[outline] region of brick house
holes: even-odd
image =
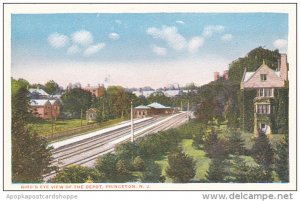
[[[149,116],[160,115],[164,115],[171,114],[175,111],[170,107],[168,107],[163,105],[159,103],[154,102],[146,106],[142,105],[135,107],[133,113],[134,111],[134,117],[137,118],[141,118]]]
[[[97,84],[99,85],[97,86],[90,86],[88,83],[87,87],[84,88],[84,90],[91,92],[93,96],[94,95],[96,97],[100,97],[104,94],[105,90],[105,89],[104,85]]]
[[[60,103],[56,100],[38,99],[31,99],[30,102],[30,111],[37,117],[44,119],[50,119],[54,118],[54,119],[58,118],[58,117],[60,113]]]
[[[276,100],[275,93],[278,89],[288,88],[288,77],[287,54],[281,54],[280,62],[279,66],[279,70],[275,71],[267,66],[264,61],[262,65],[254,72],[247,72],[245,68],[242,80],[240,86],[240,90],[256,90],[256,96],[253,101],[254,113],[254,133],[257,137],[259,131],[261,131],[268,135],[272,134],[275,118],[274,119],[275,108],[274,104]],[[243,120],[243,126],[245,123],[243,118]],[[244,113],[243,116],[244,119]]]

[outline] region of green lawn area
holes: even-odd
[[[196,174],[194,178],[194,179],[199,180],[203,180],[205,179],[205,175],[209,167],[210,160],[207,156],[206,158],[206,153],[202,150],[195,149],[192,145],[193,141],[192,139],[184,139],[181,144],[184,151],[187,155],[193,158],[196,163]]]
[[[210,160],[209,158],[205,156],[205,152],[203,150],[199,150],[195,149],[192,145],[193,141],[192,139],[184,139],[181,143],[181,145],[185,153],[189,156],[193,158],[196,163],[196,174],[194,178],[196,180],[204,180],[205,178],[206,171],[207,171],[209,167]],[[164,156],[163,159],[156,161],[155,161],[162,169],[162,176],[163,174],[166,178],[166,183],[171,183],[172,181],[172,179],[166,176],[166,170],[168,165],[168,161],[167,156]]]
[[[81,119],[60,119],[56,121],[54,121],[54,133],[59,132],[78,127],[82,126],[81,125]],[[37,123],[31,124],[30,125],[39,135],[43,135],[50,134],[52,131],[52,127],[51,120],[44,120],[42,121]],[[83,126],[86,126],[87,124],[87,120],[82,120]]]
[[[57,120],[55,123],[54,130],[55,140],[60,140],[65,138],[66,137],[74,136],[75,135],[82,134],[95,130],[102,129],[121,122],[127,119],[125,118],[120,118],[116,119],[110,120],[101,123],[88,126],[87,121],[88,120],[83,120],[82,123],[82,130],[81,127],[81,119],[71,119]],[[39,134],[37,135],[46,136],[51,136],[52,130],[51,121],[47,120],[45,120],[34,124],[30,124],[31,128]],[[62,133],[66,133],[67,131],[67,135]],[[61,133],[61,138],[60,136]]]

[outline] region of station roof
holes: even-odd
[[[152,109],[150,107],[142,105],[135,107],[135,109]]]
[[[159,103],[155,102],[146,106],[157,109],[168,109],[171,107],[167,107]]]

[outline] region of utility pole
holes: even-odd
[[[131,142],[134,142],[134,128],[133,113],[133,104],[131,100]]]
[[[82,128],[83,120],[83,112],[81,108],[81,126]]]
[[[181,112],[183,109],[183,104],[181,99]]]

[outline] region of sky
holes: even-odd
[[[207,83],[213,80],[213,72],[218,71],[222,74],[233,60],[244,56],[253,49],[260,46],[271,50],[278,49],[282,52],[287,53],[288,23],[288,15],[284,13],[141,13],[137,14],[131,13],[109,13],[77,14],[12,14],[11,37],[12,77],[25,79],[32,83],[45,83],[49,80],[53,80],[65,88],[70,83],[80,82],[82,86],[102,84],[109,85],[120,85],[124,87],[137,87],[150,86],[154,88],[164,87],[170,84],[177,83],[182,86],[192,82],[199,86]]]

